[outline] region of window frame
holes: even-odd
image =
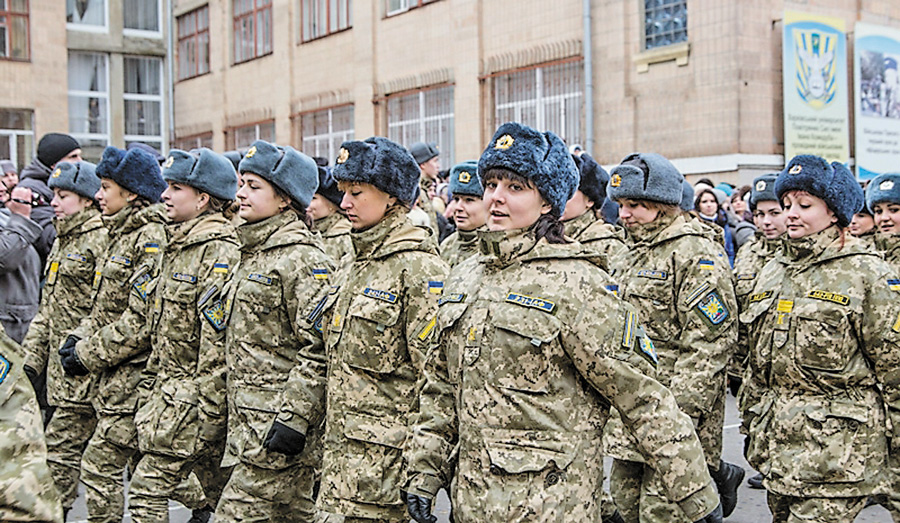
[[[439,146],[441,169],[449,169],[454,164],[455,151],[455,83],[443,83],[394,93],[387,95],[385,102],[385,108],[386,136],[390,139],[407,147],[418,141],[425,142],[437,142]],[[391,102],[414,95],[418,96],[418,118],[414,120],[391,121]],[[424,116],[426,105],[425,97],[426,93],[449,88],[449,100],[452,112]],[[446,142],[442,143],[443,132],[439,132],[437,138],[427,135],[427,124],[433,122],[440,122],[449,116],[449,123],[448,136]],[[418,124],[418,130],[415,139],[410,143],[404,143],[402,136],[402,129],[411,124]],[[392,130],[401,128],[401,136],[392,135]]]
[[[668,4],[665,6],[652,8],[655,9],[662,9],[670,4],[674,6],[683,3],[685,15],[685,22],[683,32],[683,39],[674,40],[667,44],[653,45],[649,45],[649,40],[652,38],[648,31],[647,21],[648,17],[648,11],[647,0],[641,0],[641,11],[640,9],[642,30],[641,51],[645,52],[665,49],[688,42],[689,37],[688,28],[688,0],[665,0]],[[672,31],[672,35],[675,36],[676,32]]]
[[[98,33],[109,33],[109,4],[108,0],[98,0],[103,3],[104,15],[104,22],[102,26],[99,25],[87,24],[76,22],[66,22],[66,29],[78,31]]]
[[[30,0],[25,0],[25,5],[24,12],[17,11],[13,11],[10,0],[7,0],[6,9],[0,10],[0,17],[5,17],[6,21],[3,25],[6,29],[6,37],[2,43],[5,49],[5,56],[0,56],[0,60],[20,62],[31,62],[30,29]],[[13,36],[12,35],[14,26],[12,20],[25,18],[25,42],[25,58],[19,58],[11,56]]]
[[[236,150],[242,147],[248,147],[255,141],[260,139],[260,130],[261,126],[268,125],[272,125],[272,139],[267,141],[277,143],[276,138],[277,130],[274,119],[270,119],[226,128],[226,150]],[[235,136],[238,131],[246,129],[251,127],[255,127],[255,134],[256,138],[246,145],[237,145],[235,142]]]
[[[213,148],[214,134],[212,130],[206,132],[198,133],[181,137],[177,136],[175,137],[173,148],[180,149],[186,151],[203,147]],[[188,142],[194,142],[191,147],[187,148],[182,147]],[[208,140],[208,145],[206,145],[206,140]]]
[[[102,56],[105,61],[105,79],[106,89],[105,93],[100,91],[84,91],[80,90],[74,91],[67,85],[67,100],[73,96],[80,97],[105,99],[106,113],[106,134],[72,131],[71,127],[72,123],[70,119],[69,126],[69,134],[84,145],[84,140],[94,141],[95,140],[100,141],[105,140],[107,147],[111,141],[111,124],[112,126],[110,99],[110,57],[109,53],[95,52],[69,51],[68,60],[70,61],[73,54],[93,55]]]
[[[159,142],[160,146],[159,150],[163,150],[165,143],[165,131],[166,127],[165,116],[165,99],[164,95],[165,89],[164,64],[164,60],[158,57],[131,55],[125,55],[123,58],[123,88],[122,97],[123,119],[123,128],[127,130],[128,122],[128,113],[126,109],[126,101],[159,102],[159,115],[160,135],[155,135],[145,134],[143,135],[123,133],[123,138],[126,143],[131,142],[147,142],[149,138],[153,138],[153,142]],[[129,59],[156,61],[159,69],[159,94],[127,93],[124,87],[127,83],[126,77],[128,73],[127,63]]]
[[[429,4],[436,2],[440,0],[398,0],[402,6],[391,11],[390,0],[385,0],[385,9],[386,17],[390,17],[405,13],[411,10],[419,8]]]
[[[163,18],[162,0],[152,0],[156,2],[157,8],[157,25],[158,29],[156,31],[143,29],[129,28],[125,26],[125,20],[126,2],[122,1],[123,31],[123,35],[128,36],[133,36],[153,38],[162,38]],[[145,2],[149,0],[137,0],[140,2]]]
[[[274,50],[274,0],[243,0],[252,3],[252,7],[249,11],[239,14],[235,14],[235,3],[242,0],[231,0],[232,14],[232,65],[236,65],[244,63],[273,54]],[[238,60],[238,26],[243,20],[248,18],[251,19],[253,24],[252,36],[253,48],[253,53],[249,56]],[[259,14],[267,11],[269,12],[269,27],[268,42],[269,50],[261,53],[258,48],[259,40],[258,36],[259,32],[259,27],[257,23]],[[266,3],[260,7],[260,3]]]
[[[355,103],[344,104],[297,113],[293,116],[297,131],[297,142],[302,150],[311,157],[316,156],[327,158],[331,163],[337,157],[341,142],[355,139]],[[321,113],[327,113],[328,123],[328,130],[323,134],[306,135],[303,131],[304,118],[314,117]],[[343,109],[349,109],[351,113],[349,118],[351,127],[349,129],[335,130],[334,125],[334,112]],[[327,154],[319,154],[318,143],[323,140],[327,142],[329,150]],[[312,150],[306,146],[306,140],[312,140],[316,145],[316,150]],[[335,138],[342,138],[335,147]]]
[[[0,113],[9,111],[10,112],[20,113],[28,123],[22,127],[29,127],[26,129],[20,129],[12,127],[4,127],[0,123],[0,141],[9,140],[9,159],[15,164],[17,169],[21,169],[28,163],[35,153],[36,144],[34,137],[34,111],[31,109],[26,109],[6,107],[0,107]],[[22,138],[24,147],[24,151],[19,150],[18,138]]]
[[[349,30],[353,27],[352,10],[352,0],[299,0],[299,29],[300,43],[307,43]],[[327,26],[324,32],[307,37],[307,29],[306,5],[313,5],[324,4],[326,14]],[[338,17],[337,29],[332,30],[331,25],[331,9],[333,1],[337,2],[339,9],[342,5],[346,14],[346,27],[340,27],[340,13]]]
[[[209,3],[190,11],[185,13],[177,17],[176,22],[177,39],[176,56],[178,67],[178,82],[211,73],[210,52],[210,36]],[[195,60],[196,71],[183,77],[181,67],[181,50],[182,43],[190,40],[194,40]],[[200,36],[205,34],[207,39],[207,49],[205,65],[205,70],[201,71],[200,68],[201,62],[199,58],[200,54]],[[180,29],[184,19],[189,16],[193,16],[193,32],[187,36],[182,37]],[[206,27],[202,31],[198,29],[199,13],[206,9]]]

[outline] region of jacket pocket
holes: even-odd
[[[550,370],[550,347],[558,338],[561,327],[558,319],[547,313],[532,311],[514,305],[498,304],[492,312],[490,321],[493,327],[493,338],[489,344],[482,344],[481,350],[489,351],[491,370],[498,386],[505,388],[528,392],[546,392],[552,378]]]
[[[800,480],[815,483],[838,483],[862,481],[865,477],[866,461],[870,428],[867,424],[869,420],[869,408],[861,405],[834,403],[829,406],[808,408],[804,413],[805,421],[803,434],[799,435],[806,440],[804,458],[793,465],[797,467],[797,476]]]
[[[795,356],[799,365],[809,369],[829,371],[839,371],[844,369],[850,354],[845,348],[857,346],[855,340],[851,339],[849,319],[841,311],[825,309],[813,314],[797,314],[796,322],[795,342],[796,346]]]
[[[159,393],[152,396],[135,415],[140,450],[144,451],[185,458],[195,455],[198,450],[199,432],[198,407],[197,391],[192,383],[170,382],[163,385]]]
[[[639,316],[646,333],[651,338],[658,341],[669,342],[674,338],[680,328],[677,319],[677,314],[672,287],[669,281],[636,277],[630,282],[627,291],[627,301],[636,307]]]
[[[343,339],[354,340],[354,343],[344,343],[344,360],[351,366],[378,373],[389,373],[401,364],[404,356],[406,344],[399,321],[402,311],[402,304],[398,299],[393,303],[364,296],[355,296],[349,305]]]
[[[198,288],[191,284],[169,281],[161,288],[160,297],[162,299],[159,325],[178,326],[180,327],[167,329],[164,335],[174,340],[185,341],[195,340],[200,337],[197,328],[197,316],[196,303]]]
[[[234,384],[229,396],[231,403],[228,435],[229,445],[234,444],[240,460],[268,469],[281,469],[298,462],[305,453],[295,456],[289,456],[279,453],[269,453],[264,446],[265,439],[278,413],[282,391],[280,387],[265,387],[242,384]]]
[[[405,483],[405,475],[402,450],[407,437],[408,430],[406,425],[398,422],[396,417],[370,415],[359,413],[348,413],[344,418],[344,434],[348,441],[342,452],[345,466],[342,478],[344,483],[343,494],[350,499],[380,505],[395,505],[401,503],[399,490]],[[366,473],[357,473],[364,469]]]

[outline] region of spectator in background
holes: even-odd
[[[754,237],[756,230],[752,214],[748,208],[748,202],[750,191],[750,185],[745,185],[734,191],[730,197],[730,204],[731,210],[726,209],[733,238],[735,253],[748,241]]]
[[[40,281],[42,270],[41,260],[35,247],[36,240],[40,237],[43,228],[31,218],[33,207],[33,195],[31,189],[19,186],[12,190],[10,199],[6,204],[9,215],[0,226],[0,323],[10,338],[21,344],[38,309],[40,293]]]
[[[0,160],[0,205],[5,204],[9,198],[12,190],[18,183],[18,174],[15,166],[11,160],[5,159]]]
[[[714,189],[705,188],[698,191],[695,198],[694,207],[700,218],[710,223],[716,224],[722,229],[724,237],[724,246],[729,259],[730,266],[733,268],[735,252],[735,247],[731,229],[728,225],[728,219],[726,214],[719,201]]]

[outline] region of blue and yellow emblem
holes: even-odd
[[[87,262],[87,258],[84,256],[80,254],[76,253],[70,253],[66,255],[67,259],[78,262],[83,263]]]
[[[132,289],[143,301],[147,301],[147,286],[151,279],[149,272],[145,272],[134,280],[132,284]]]
[[[463,303],[466,297],[466,294],[462,293],[452,293],[447,295],[443,295],[438,302],[439,306],[445,303]]]
[[[172,275],[172,279],[183,282],[194,284],[197,282],[197,277],[194,275],[178,272],[174,272]]]
[[[663,280],[667,279],[668,274],[664,271],[661,271],[648,269],[639,269],[637,273],[637,277],[643,277],[647,278]]]
[[[215,263],[213,269],[213,273],[227,273],[229,269],[229,265],[226,263]]]
[[[724,322],[729,317],[729,312],[716,291],[713,291],[700,300],[695,308],[713,325],[718,325]]]
[[[54,284],[57,278],[59,266],[59,262],[54,261],[50,265],[47,277],[47,284],[52,285]]]
[[[362,294],[368,297],[388,302],[389,303],[396,303],[397,299],[398,299],[397,295],[390,292],[371,288],[368,287],[364,289]]]
[[[158,243],[155,243],[149,242],[144,244],[144,249],[146,253],[155,253],[159,252],[159,247]]]
[[[840,34],[819,29],[794,29],[792,34],[794,42],[794,56],[796,75],[794,80],[796,92],[803,101],[814,109],[822,109],[833,101],[837,92],[837,67],[836,60]]]
[[[247,277],[248,281],[252,281],[266,285],[272,285],[272,278],[256,273],[250,273]]]
[[[329,276],[328,270],[325,268],[312,268],[313,275],[316,280],[327,280]]]
[[[628,311],[626,314],[623,329],[622,345],[625,347],[630,348],[634,347],[634,343],[638,328],[637,323],[637,315],[632,311]]]
[[[424,327],[417,336],[421,341],[425,341],[433,331],[436,324],[436,316],[433,316],[431,319]]]
[[[755,279],[756,277],[756,273],[742,273],[736,275],[736,280],[739,281],[750,281]]]
[[[224,330],[226,326],[226,307],[225,302],[221,297],[211,303],[208,307],[204,308],[202,312],[204,316],[213,328],[218,332]]]
[[[130,266],[132,263],[130,259],[124,256],[118,255],[113,255],[110,257],[110,261],[124,266]]]
[[[710,270],[710,271],[715,269],[715,265],[714,261],[710,260],[701,259],[698,261],[698,265],[701,270]]]
[[[655,349],[655,347],[651,339],[642,332],[638,339],[639,350],[654,366],[658,364],[658,355]]]
[[[551,301],[540,298],[514,293],[509,293],[506,298],[506,302],[512,303],[526,307],[535,308],[551,314],[555,308],[555,303]]]
[[[612,293],[616,296],[618,296],[619,288],[619,286],[614,284],[610,284],[612,285],[607,285],[605,286],[606,290]]]
[[[4,382],[9,372],[11,365],[9,361],[4,356],[0,355],[0,385]]]
[[[887,279],[887,284],[890,289],[894,291],[900,291],[900,279]]]
[[[428,281],[428,289],[430,293],[435,294],[442,294],[444,283],[443,281]]]
[[[773,291],[769,290],[770,291],[765,291],[761,293],[753,294],[749,296],[749,303],[753,303],[767,299],[773,296]]]

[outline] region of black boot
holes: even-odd
[[[212,507],[208,505],[200,509],[194,509],[192,512],[192,517],[188,521],[188,523],[208,523],[212,515],[213,511]]]
[[[763,478],[762,474],[756,474],[756,475],[748,479],[748,486],[753,489],[764,489],[762,482]]]
[[[743,480],[746,472],[739,466],[720,460],[720,465],[718,471],[710,471],[712,477],[718,489],[724,517],[728,517],[734,510],[737,504],[737,500],[738,496],[737,491],[739,486]]]
[[[602,523],[626,523],[617,509],[611,516],[602,518]]]

